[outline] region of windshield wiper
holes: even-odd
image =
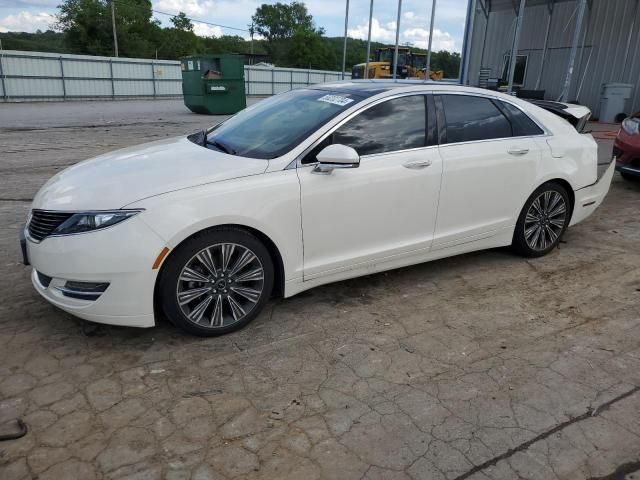
[[[223,152],[227,154],[235,155],[236,154],[235,150],[232,149],[226,145],[217,140],[208,140],[206,141],[207,145],[212,145]]]

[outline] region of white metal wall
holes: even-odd
[[[182,95],[182,84],[180,62],[176,61],[118,58],[4,50],[0,52],[0,101],[52,100],[142,97],[162,98]],[[245,90],[248,95],[271,95],[317,83],[339,80],[341,72],[245,66]]]
[[[181,74],[178,62],[159,60],[117,58],[76,55],[62,55],[39,52],[5,51],[0,51],[0,97],[5,101],[38,100],[54,100],[88,98],[119,98],[133,96],[154,96],[158,97],[181,95]]]
[[[601,90],[604,83],[619,82],[634,84],[632,96],[626,107],[629,113],[640,110],[640,12],[637,0],[591,0],[582,30],[569,96],[570,101],[576,100],[588,106],[598,115]],[[485,47],[482,42],[488,25],[479,6],[476,12],[469,71],[470,84],[477,84],[480,67],[491,68],[491,77],[501,77],[504,55],[510,51],[514,31],[515,15],[513,8],[490,12]],[[547,99],[555,99],[560,95],[568,66],[570,48],[576,25],[576,1],[558,2],[554,5],[547,52],[539,89],[545,90]],[[541,64],[545,29],[548,17],[547,5],[536,4],[525,8],[518,54],[529,56],[524,88],[534,89]]]
[[[304,87],[313,84],[323,83],[333,81],[337,81],[341,79],[341,73],[333,71],[312,70],[277,68],[253,67],[245,66],[245,90],[248,95],[271,95],[298,88]],[[345,79],[351,79],[351,74],[345,74]]]

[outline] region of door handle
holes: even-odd
[[[420,169],[425,168],[431,165],[433,161],[429,160],[420,160],[416,161],[410,161],[403,163],[403,167],[410,169]]]
[[[523,148],[513,147],[508,150],[508,152],[509,154],[517,156],[528,154],[529,150],[528,148]]]

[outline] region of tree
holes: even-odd
[[[63,33],[55,32],[51,30],[39,33],[13,32],[0,33],[0,41],[5,49],[14,50],[34,51],[63,53],[71,53],[65,42],[65,36]]]
[[[251,52],[251,43],[240,36],[226,35],[219,37],[200,37],[195,34],[192,21],[182,12],[171,18],[171,27],[163,29],[153,17],[151,0],[62,0],[54,31],[31,33],[9,32],[0,34],[4,48],[111,56],[114,52],[111,18],[111,5],[115,5],[115,15],[120,55],[129,57],[152,58],[177,59],[183,56],[200,53],[234,53],[245,54]],[[262,4],[252,17],[251,29],[260,36],[253,43],[255,53],[269,56],[269,61],[279,66],[339,70],[341,66],[343,37],[325,37],[323,29],[316,26],[304,3],[294,1],[289,3]],[[457,78],[460,61],[460,53],[440,51],[432,53],[432,70],[443,69],[447,78]],[[353,65],[365,61],[366,51],[366,41],[347,38],[347,72]],[[372,41],[371,53],[386,45]],[[423,49],[411,48],[417,52],[426,53]]]
[[[179,12],[178,15],[171,18],[172,23],[177,30],[186,31],[193,31],[194,27],[193,23],[191,21],[184,12]]]
[[[72,51],[97,55],[111,55],[113,51],[113,40],[111,20],[111,2],[115,1],[116,15],[116,27],[118,34],[119,50],[122,56],[137,57],[148,57],[153,55],[155,51],[153,39],[159,28],[158,23],[151,20],[152,16],[151,4],[150,0],[129,0],[125,1],[106,0],[65,0],[60,6],[60,13],[58,14],[56,28],[66,34],[66,42]]]
[[[443,70],[445,78],[457,78],[459,74],[460,62],[461,60],[460,53],[442,50],[437,52],[432,52],[431,70]]]
[[[321,36],[325,31],[321,28],[316,28],[312,17],[303,3],[295,1],[288,4],[278,2],[272,5],[262,4],[251,18],[256,32],[266,39],[266,49],[273,62],[281,65],[290,66],[291,61],[288,57],[292,51],[290,47],[291,39],[296,35],[303,37]]]
[[[65,34],[65,41],[72,52],[85,53],[97,55],[110,55],[113,51],[113,44],[110,26],[111,19],[107,17],[107,12],[103,2],[92,0],[66,0],[60,7],[60,12],[57,17],[56,28]]]
[[[334,53],[321,35],[316,31],[296,30],[287,45],[287,66],[291,67],[300,68],[335,69],[336,58]]]
[[[323,34],[323,29],[316,30],[312,16],[308,13],[307,8],[304,3],[294,1],[288,4],[278,2],[272,5],[264,4],[257,8],[256,12],[252,17],[252,21],[255,27],[255,30],[269,42],[288,39],[292,37],[296,31],[318,31],[318,33]]]

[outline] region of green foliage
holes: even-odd
[[[236,53],[247,54],[251,52],[251,42],[237,35],[224,35],[220,37],[209,37],[201,38],[201,44],[202,52],[215,53]],[[254,43],[254,53],[263,55],[266,54],[265,41],[257,40]]]
[[[193,31],[194,27],[191,21],[184,12],[179,12],[178,15],[171,18],[172,23],[176,29],[184,31]]]
[[[443,70],[445,78],[457,78],[459,74],[460,63],[461,59],[460,53],[456,52],[443,51],[432,52],[431,69],[434,70]]]
[[[200,40],[191,30],[184,30],[177,28],[165,28],[156,36],[157,40],[155,44],[158,58],[167,59],[178,59],[180,57],[202,52],[199,48]]]
[[[253,24],[256,32],[262,36],[269,42],[279,41],[292,38],[296,32],[315,32],[316,30],[312,17],[309,13],[304,3],[294,1],[288,4],[278,2],[272,5],[264,4],[257,8],[256,12],[252,17]],[[321,29],[317,31],[321,34],[324,33]]]
[[[62,53],[73,53],[68,47],[66,43],[66,36],[62,33],[56,32],[52,30],[48,30],[44,32],[38,30],[36,33],[16,32],[12,32],[0,33],[0,40],[4,49],[11,50],[34,51]]]
[[[111,22],[110,11],[106,3],[94,0],[68,0],[61,5],[56,28],[65,32],[65,42],[69,50],[74,53],[81,53],[97,55],[108,55],[113,53],[114,49],[111,34]]]
[[[337,59],[335,53],[330,47],[320,33],[316,31],[298,30],[293,35],[287,43],[287,53],[286,60],[282,62],[286,66],[297,68],[335,69]]]
[[[292,66],[313,63],[318,59],[319,63],[326,63],[328,54],[322,40],[323,29],[316,29],[313,20],[304,3],[294,1],[289,4],[279,2],[273,5],[263,4],[257,8],[256,12],[252,17],[252,29],[266,39],[265,48],[272,61],[278,65]]]
[[[101,0],[65,0],[60,6],[60,11],[56,27],[65,33],[67,46],[72,52],[96,55],[113,55],[114,47],[111,20],[111,1]],[[121,55],[131,57],[137,56],[148,57],[154,53],[153,40],[160,28],[156,22],[151,21],[152,13],[150,0],[129,0],[125,2],[115,0],[116,14],[116,26],[118,33],[118,47]]]
[[[120,55],[127,57],[175,59],[196,53],[234,53],[247,54],[252,51],[251,42],[237,35],[226,35],[219,37],[201,37],[194,34],[192,21],[182,12],[171,18],[172,27],[163,28],[152,18],[151,0],[63,0],[59,13],[56,28],[59,32],[50,31],[31,33],[0,33],[4,49],[25,50],[112,56],[114,51],[111,18],[111,1],[115,2],[119,50]],[[286,67],[340,70],[342,61],[343,37],[325,37],[323,29],[316,26],[304,3],[295,1],[288,3],[262,4],[252,17],[254,32],[262,37],[253,41],[253,53],[268,55],[271,62],[279,66]],[[444,70],[446,78],[457,78],[460,61],[460,53],[441,51],[432,53],[432,70]],[[367,41],[347,38],[346,70],[350,71],[353,65],[364,62],[366,58]],[[377,49],[389,46],[381,43],[371,42],[371,58]],[[425,54],[425,50],[411,49]]]

